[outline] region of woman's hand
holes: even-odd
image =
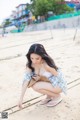
[[[22,105],[22,101],[19,101],[18,106],[20,110],[23,108]]]
[[[31,77],[37,81],[40,80],[40,76],[38,75],[33,75],[35,76]]]

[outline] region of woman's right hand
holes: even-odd
[[[40,80],[40,76],[38,75],[33,75],[35,76],[31,77],[37,81]]]
[[[22,101],[19,101],[18,106],[20,110],[23,108],[22,105]]]

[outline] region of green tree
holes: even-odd
[[[48,11],[53,11],[53,13],[57,15],[62,14],[68,12],[66,13],[73,11],[73,9],[68,6],[65,2],[64,0],[31,0],[32,4],[31,5],[31,9],[33,9],[34,13],[33,14],[37,16],[40,15],[40,16],[45,15],[46,15]]]
[[[42,16],[47,14],[48,10],[49,3],[48,0],[37,0],[35,4],[35,7],[34,11],[35,15],[37,15],[38,17],[38,15]]]
[[[56,15],[61,14],[68,12],[70,12],[74,10],[68,6],[65,2],[64,0],[50,0],[49,6],[49,10],[53,11]],[[48,1],[49,3],[49,0]]]

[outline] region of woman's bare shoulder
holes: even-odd
[[[43,64],[44,69],[48,71],[49,71],[50,67],[45,61]]]
[[[50,72],[52,70],[56,70],[50,66],[45,62],[43,65],[44,65],[45,70],[49,71]]]
[[[51,67],[47,64],[43,65],[45,66],[45,70],[51,73],[55,76],[59,74],[58,73],[55,69]]]

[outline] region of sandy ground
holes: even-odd
[[[51,56],[54,60],[57,65],[58,66],[62,69],[69,84],[72,80],[80,79],[80,38],[79,33],[80,35],[80,30],[77,31],[76,40],[72,40],[74,39],[75,29],[70,29],[68,30],[63,30],[43,31],[33,32],[14,34],[9,34],[2,38],[1,36],[0,39],[0,86],[0,111],[2,111],[6,109],[15,105],[17,105],[21,90],[22,81],[24,72],[25,70],[26,58],[25,56],[31,44],[36,43],[40,43],[44,45],[47,51]],[[72,120],[80,120],[79,111],[80,113],[80,106],[79,97],[80,99],[79,90],[79,86],[78,86],[69,90],[68,95],[66,96],[63,95],[64,101],[63,99],[62,103],[57,106],[53,109],[54,108],[46,108],[45,106],[43,107],[39,105],[38,104],[31,107],[22,111],[15,113],[17,114],[10,115],[10,120],[15,120],[19,119],[24,120],[27,118],[31,119],[30,120],[34,119],[33,118],[37,120],[37,119],[42,120],[40,119],[51,120],[65,120],[63,119]],[[23,100],[26,101],[41,95],[41,94],[38,93],[33,91],[32,89],[28,89]],[[28,114],[31,113],[31,115]],[[21,116],[20,117],[20,118],[17,117]],[[68,118],[67,116],[68,113]],[[37,117],[39,117],[40,115],[40,118]]]
[[[73,88],[68,91],[68,93],[67,97],[64,97],[63,101],[61,103],[54,107],[48,107],[45,105],[40,105],[40,103],[37,104],[25,109],[13,114],[9,116],[9,120],[19,120],[17,119],[22,120],[27,120],[25,119],[31,120],[35,119],[36,120],[80,120],[80,94],[76,94],[77,91],[80,91],[80,85],[78,86]]]

